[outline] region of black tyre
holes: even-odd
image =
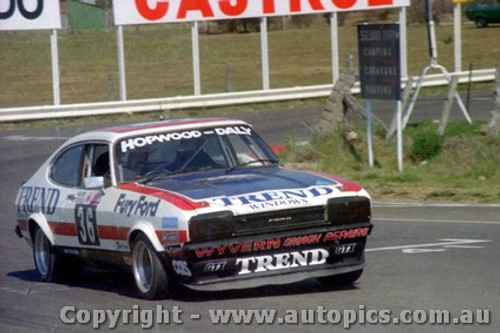
[[[477,28],[485,28],[487,26],[487,22],[485,18],[481,17],[477,17],[475,21],[475,24]]]
[[[362,269],[351,272],[337,275],[328,276],[319,278],[318,279],[323,285],[328,286],[336,285],[340,286],[345,285],[349,285],[353,283],[359,279],[362,274],[363,270],[364,269]]]
[[[169,296],[169,291],[171,290],[165,269],[159,259],[156,251],[148,239],[144,234],[140,234],[134,241],[132,248],[132,269],[137,288],[142,298],[149,300],[163,298]]]
[[[43,282],[57,282],[60,275],[59,268],[58,256],[55,252],[53,247],[45,234],[42,229],[37,226],[33,233],[34,237],[33,244],[33,256],[36,268],[40,275]]]

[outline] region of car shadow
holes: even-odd
[[[216,291],[197,291],[184,287],[179,290],[176,296],[175,300],[181,302],[207,302],[217,300],[224,300],[256,298],[264,298],[282,296],[288,296],[309,295],[314,293],[335,292],[354,290],[358,289],[357,284],[343,285],[324,285],[316,279],[312,278],[300,282],[280,285],[270,285],[252,288],[232,290]]]
[[[171,300],[179,302],[192,303],[207,302],[211,301],[256,298],[265,298],[269,297],[310,294],[314,293],[337,292],[357,290],[358,288],[356,283],[348,285],[324,285],[316,279],[312,278],[300,282],[281,285],[270,285],[245,289],[241,289],[218,291],[202,291],[192,290],[183,286],[179,286],[171,296],[164,300]],[[136,289],[134,280],[131,273],[118,270],[102,270],[91,268],[85,268],[84,275],[65,280],[56,284],[72,287],[115,293],[125,297],[140,299],[140,296]],[[7,276],[16,278],[31,283],[43,283],[38,272],[33,269],[28,270],[9,272]]]

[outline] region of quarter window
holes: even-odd
[[[53,180],[63,185],[75,187],[81,183],[81,177],[82,173],[81,170],[84,147],[83,145],[79,145],[69,149],[62,153],[58,157],[53,165],[51,172],[51,176]]]

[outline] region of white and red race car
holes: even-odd
[[[327,282],[351,283],[359,278],[363,269],[365,243],[372,228],[370,195],[358,185],[336,177],[310,172],[292,170],[284,167],[273,152],[248,124],[242,121],[222,118],[181,119],[108,128],[79,135],[69,140],[58,149],[19,190],[16,200],[17,225],[16,233],[32,244],[34,261],[43,281],[51,282],[83,272],[84,264],[115,264],[131,269],[140,295],[148,299],[167,297],[178,283],[197,290],[237,289],[269,284],[289,283],[315,277]]]

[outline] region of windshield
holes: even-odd
[[[160,133],[143,136],[131,137],[118,142],[115,149],[116,156],[117,178],[118,183],[135,182],[148,182],[160,177],[183,173],[211,170],[225,170],[229,172],[239,168],[261,166],[278,163],[277,157],[251,127],[239,125]]]

